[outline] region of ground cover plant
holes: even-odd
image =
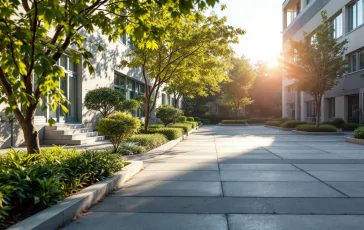
[[[316,125],[310,124],[303,124],[305,125],[300,125],[296,127],[297,132],[298,131],[311,132],[337,132],[337,128],[335,126],[331,125],[321,125],[317,127]]]
[[[307,124],[307,122],[305,122],[294,120],[289,120],[287,121],[286,121],[280,125],[280,127],[285,128],[295,128],[299,125]]]

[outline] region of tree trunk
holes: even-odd
[[[315,99],[316,101],[316,127],[319,127],[320,122],[321,108],[321,97],[319,96]]]
[[[147,95],[146,100],[145,113],[144,128],[144,132],[147,133],[148,131],[149,122],[150,112],[150,97],[149,99]]]
[[[24,134],[24,138],[26,143],[27,151],[28,154],[38,153],[40,154],[41,152],[39,139],[38,134],[38,132],[34,126],[34,125],[33,121],[29,121],[25,120],[23,121],[19,121],[20,124],[22,128]]]

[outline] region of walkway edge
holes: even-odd
[[[348,142],[358,144],[364,145],[364,139],[359,139],[351,137],[346,137],[345,140],[345,142]]]
[[[113,176],[96,183],[67,198],[58,204],[48,208],[8,228],[10,230],[28,230],[32,229],[37,230],[50,229],[58,229],[61,225],[65,224],[75,217],[95,204],[103,197],[122,185],[141,170],[143,169],[143,161],[131,161],[131,163]]]

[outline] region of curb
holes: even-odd
[[[309,132],[301,131],[293,130],[292,133],[300,135],[344,135],[344,132]]]
[[[62,225],[68,223],[73,218],[96,203],[102,198],[115,189],[123,185],[128,180],[140,171],[143,167],[143,161],[132,161],[131,163],[118,172],[113,176],[96,183],[65,199],[58,204],[48,208],[8,228],[10,230],[27,230],[33,229],[37,230],[52,229],[58,229]]]
[[[351,143],[364,145],[364,139],[359,139],[350,137],[346,137],[345,140],[345,142],[347,142]]]
[[[266,126],[264,127],[276,129],[280,129],[280,127],[276,126],[263,125]]]

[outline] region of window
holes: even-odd
[[[125,45],[127,45],[127,35],[125,31],[123,34],[123,35],[120,36],[119,40]]]
[[[360,69],[364,69],[364,50],[360,51],[358,57],[359,55],[359,67]]]
[[[162,104],[166,104],[166,94],[162,94]]]
[[[315,101],[311,100],[313,101],[307,101],[306,104],[306,117],[315,117],[316,115],[316,108]]]
[[[355,29],[359,26],[363,24],[364,20],[364,0],[356,0],[355,3],[349,6],[349,31],[351,31]]]
[[[317,35],[315,34],[314,33],[311,37],[311,45],[315,43],[316,43],[317,39]]]
[[[330,118],[334,118],[335,116],[335,98],[329,98],[328,101],[328,109],[329,109],[328,113],[328,117]]]
[[[348,57],[348,70],[349,72],[353,72],[357,71],[357,57],[356,53],[351,53],[353,54],[349,54]]]
[[[125,76],[121,75],[122,74],[115,73],[114,78],[114,86],[117,88],[125,89]]]
[[[339,15],[335,17],[332,21],[332,25],[333,25],[335,31],[334,32],[333,37],[337,39],[338,38],[342,36],[343,34],[343,17],[341,12]]]

